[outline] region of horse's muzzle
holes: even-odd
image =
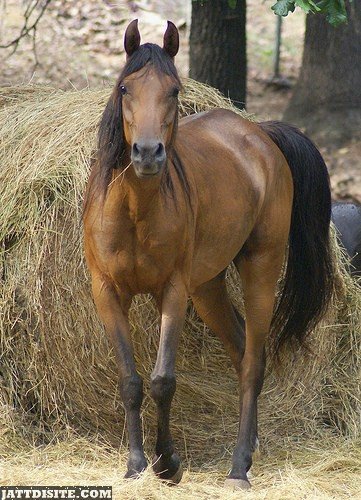
[[[150,176],[154,176],[160,173],[166,161],[166,153],[164,145],[162,143],[153,141],[155,142],[137,142],[133,144],[131,154],[131,159],[134,166],[135,172],[138,177],[142,178]]]

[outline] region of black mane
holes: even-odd
[[[172,58],[162,48],[155,44],[147,43],[140,46],[127,61],[119,77],[101,118],[98,135],[98,146],[97,157],[99,170],[98,175],[99,187],[105,197],[112,175],[112,169],[123,169],[127,166],[122,164],[122,158],[125,148],[125,142],[123,130],[122,109],[122,95],[120,91],[120,87],[123,80],[128,76],[139,71],[148,65],[155,69],[160,74],[165,74],[174,78],[180,87],[182,87],[179,77]],[[189,186],[182,165],[176,152],[173,150],[172,160],[178,175],[188,195],[189,191]],[[167,188],[173,191],[172,183],[169,175],[165,175],[164,184],[163,188]],[[176,125],[173,130],[176,132]]]

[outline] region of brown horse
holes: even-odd
[[[86,258],[92,277],[92,290],[98,313],[114,346],[120,375],[120,390],[125,408],[130,450],[126,477],[135,477],[148,466],[143,449],[140,413],[144,386],[135,366],[127,313],[135,294],[149,292],[154,296],[161,314],[161,332],[157,360],[151,376],[151,392],[158,409],[158,431],[153,469],[159,477],[175,483],[181,479],[182,472],[180,460],[174,449],[169,423],[171,403],[176,387],[175,366],[177,346],[184,322],[189,295],[201,318],[219,336],[230,356],[239,378],[240,396],[239,432],[230,474],[225,482],[232,487],[249,488],[247,474],[257,442],[257,399],[262,387],[265,367],[265,340],[270,333],[275,354],[287,340],[302,341],[323,315],[332,291],[332,268],[329,245],[330,194],[327,170],[321,155],[311,141],[295,128],[276,122],[254,124],[229,110],[217,109],[178,120],[178,94],[182,87],[173,60],[178,50],[178,31],[169,21],[162,48],[153,44],[141,44],[136,20],[128,26],[125,35],[126,63],[107,105],[100,124],[98,152],[89,181],[84,210],[85,245]],[[229,300],[225,283],[225,269],[233,261],[239,271],[244,288],[245,322]],[[282,294],[275,307],[275,291],[287,254],[287,267]]]

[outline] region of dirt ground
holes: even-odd
[[[38,25],[34,52],[33,38],[29,36],[22,40],[15,54],[10,56],[11,50],[0,49],[0,85],[28,83],[43,83],[62,88],[111,85],[123,62],[122,37],[127,22],[135,17],[139,18],[143,39],[161,43],[166,18],[176,21],[181,33],[181,49],[176,61],[181,74],[186,77],[188,70],[188,38],[190,26],[191,2],[155,0],[118,0],[112,2],[108,0],[54,0]],[[304,28],[304,14],[298,11],[284,19],[282,31],[281,74],[287,85],[280,88],[272,84],[276,18],[270,8],[272,2],[268,0],[260,4],[257,0],[247,0],[248,72],[248,86],[247,109],[261,119],[281,119],[292,92],[292,86],[296,80],[301,63]],[[361,201],[361,168],[360,164],[361,146],[357,141],[351,141],[340,148],[333,147],[326,139],[318,144],[329,168],[334,198]],[[17,0],[0,1],[0,43],[4,45],[17,35],[22,25],[25,1]]]

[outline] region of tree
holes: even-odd
[[[244,108],[246,98],[246,34],[245,30],[246,22],[246,0],[238,0],[234,6],[227,0],[206,0],[202,1],[193,1],[192,6],[192,16],[190,38],[190,77],[201,82],[206,83],[218,89],[225,95],[230,97],[238,107]]]
[[[190,77],[219,89],[225,95],[231,98],[236,106],[241,108],[245,107],[246,95],[247,62],[246,55],[246,0],[193,0],[190,39]],[[346,7],[345,0],[277,0],[272,8],[277,15],[286,16],[298,7],[307,12],[325,14],[328,22],[335,26],[346,21]]]
[[[22,3],[25,9],[23,15],[24,19],[24,23],[19,33],[15,38],[8,42],[0,45],[0,48],[6,49],[11,48],[13,54],[17,49],[21,40],[30,34],[33,38],[33,45],[35,57],[36,59],[36,54],[35,43],[36,39],[37,27],[40,21],[49,5],[51,0],[28,0]]]
[[[231,98],[238,107],[244,108],[246,99],[246,76],[247,72],[246,49],[246,0],[192,0],[192,21],[190,39],[190,77],[212,85]],[[297,6],[307,12],[326,14],[327,21],[334,25],[340,24],[346,20],[346,2],[349,11],[358,13],[352,15],[352,28],[344,27],[339,30],[347,32],[343,43],[332,42],[334,48],[328,51],[331,66],[334,51],[338,58],[339,50],[344,51],[346,41],[348,37],[360,45],[356,27],[360,19],[360,0],[354,0],[350,7],[347,0],[276,0],[272,8],[276,14],[284,16],[294,11]],[[32,36],[35,59],[37,63],[35,42],[38,24],[47,8],[51,4],[51,0],[24,0],[24,23],[19,33],[15,38],[1,45],[0,49],[11,49],[12,53],[16,51],[21,40],[26,37]],[[326,47],[335,33],[319,15],[310,18],[309,23],[315,22],[314,32],[320,36],[308,45]],[[361,56],[359,50],[354,49],[359,72],[355,65],[354,78],[350,79],[358,83],[354,87],[354,94],[350,90],[348,95],[353,98],[358,87],[360,68],[359,60]],[[300,82],[300,110],[306,110],[302,101],[307,103],[306,92],[302,92],[302,87]],[[318,28],[318,22],[323,24],[323,30],[328,42],[324,43],[324,36]],[[295,115],[290,106],[289,116]],[[315,92],[315,103],[320,102]],[[305,74],[307,74],[307,63],[305,62]],[[330,86],[330,94],[334,89]],[[351,61],[353,56],[346,58]],[[341,56],[341,63],[345,59]],[[305,61],[307,52],[305,49]],[[297,103],[295,96],[295,108]],[[261,5],[260,8],[267,8]]]
[[[347,5],[348,23],[335,28],[330,25],[323,16],[307,15],[304,51],[301,71],[290,102],[284,116],[286,120],[291,121],[305,128],[308,133],[322,140],[324,137],[339,144],[353,136],[361,128],[361,1],[355,1]]]

